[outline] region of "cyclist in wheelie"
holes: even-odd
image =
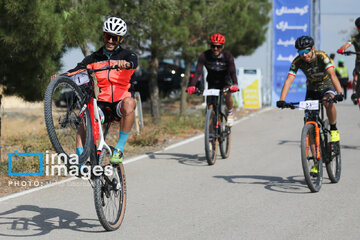
[[[232,126],[234,121],[233,110],[233,101],[231,93],[239,90],[234,61],[233,55],[228,51],[224,50],[225,38],[222,34],[217,33],[210,36],[210,47],[212,48],[204,52],[199,56],[194,76],[190,82],[187,91],[190,95],[196,92],[196,88],[195,87],[197,82],[202,74],[203,66],[205,66],[208,72],[207,76],[208,88],[211,89],[219,89],[230,88],[230,92],[225,94],[226,104],[228,111],[228,115],[227,124],[230,128]]]
[[[344,54],[344,51],[352,45],[354,46],[356,52],[360,52],[360,17],[358,17],[355,21],[355,25],[358,31],[357,35],[353,35],[349,41],[338,49],[336,53],[343,54]],[[360,55],[356,55],[355,63],[355,67],[353,71],[353,93],[351,96],[352,101],[353,99],[354,104],[358,104],[356,99],[360,96],[356,96],[357,88],[359,87],[358,83],[358,79],[360,74]]]
[[[293,60],[287,77],[285,81],[281,92],[280,99],[277,103],[277,108],[284,108],[286,105],[285,99],[294,80],[297,72],[299,68],[303,71],[307,79],[307,83],[306,100],[316,100],[325,99],[331,97],[338,101],[343,101],[343,95],[342,88],[335,72],[334,67],[326,53],[322,51],[316,51],[314,47],[314,40],[308,36],[300,36],[295,43],[295,48],[298,49],[298,56]],[[325,103],[326,112],[330,125],[331,143],[339,143],[340,139],[340,135],[336,126],[336,109],[334,103]],[[317,166],[315,164],[311,171],[313,174],[318,172]]]
[[[76,74],[86,71],[86,68],[97,69],[108,66],[118,66],[120,70],[108,70],[95,73],[97,84],[100,90],[97,103],[99,108],[100,117],[102,122],[109,122],[112,118],[111,116],[121,117],[120,126],[119,138],[111,159],[111,163],[119,163],[123,161],[123,151],[134,122],[134,114],[136,103],[129,92],[131,76],[136,69],[138,65],[137,55],[133,52],[125,49],[120,46],[127,31],[127,25],[121,18],[113,17],[109,17],[103,24],[103,28],[104,46],[97,51],[86,57],[73,69],[69,70],[66,75],[76,78]],[[77,138],[76,154],[80,156],[83,151],[83,146],[80,129]]]

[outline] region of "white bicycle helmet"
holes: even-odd
[[[120,18],[114,17],[110,17],[104,22],[103,27],[103,32],[112,34],[120,36],[124,36],[125,35],[127,31],[127,27],[125,22]]]

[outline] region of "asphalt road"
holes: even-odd
[[[360,239],[360,209],[359,205],[360,189],[358,185],[360,178],[360,110],[348,101],[337,105],[338,113],[338,127],[341,133],[342,155],[342,175],[339,184],[331,184],[325,172],[323,185],[319,193],[311,193],[305,184],[301,166],[299,141],[303,122],[303,112],[298,110],[266,109],[234,125],[230,159],[222,160],[220,156],[214,166],[208,166],[205,159],[202,136],[183,145],[125,164],[128,196],[126,215],[123,223],[119,230],[112,232],[105,232],[98,221],[93,202],[92,189],[86,181],[76,180],[54,186],[7,200],[0,200],[0,239],[124,239],[128,240],[137,239],[272,239]]]

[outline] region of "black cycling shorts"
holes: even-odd
[[[324,96],[329,93],[336,95],[337,94],[335,89],[334,86],[332,86],[328,88],[323,90],[318,91],[314,91],[308,90],[306,93],[305,101],[306,100],[319,100],[323,99]]]
[[[230,80],[227,80],[223,81],[214,83],[212,82],[208,82],[208,89],[223,89],[227,87],[230,87],[232,85],[232,81]]]
[[[121,103],[122,101],[113,102],[113,103],[99,101],[97,102],[98,108],[100,108],[105,118],[104,123],[110,122],[114,121],[115,118],[121,118],[121,113],[120,111],[121,107]],[[100,114],[101,116],[101,113]]]

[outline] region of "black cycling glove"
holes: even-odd
[[[339,102],[343,101],[344,97],[345,96],[341,93],[336,95],[335,95],[334,99]]]
[[[353,93],[351,96],[351,100],[354,101],[357,99],[356,93]]]
[[[278,108],[285,108],[286,104],[286,102],[284,101],[277,101],[276,104]]]

